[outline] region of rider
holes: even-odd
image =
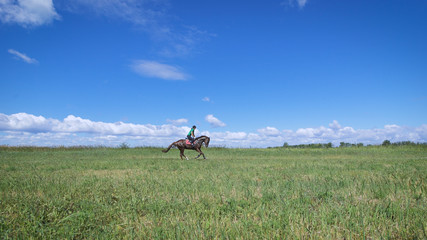
[[[187,139],[192,143],[190,144],[193,144],[195,139],[194,140],[195,135],[194,132],[196,128],[195,124],[191,129],[187,135]]]

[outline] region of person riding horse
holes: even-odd
[[[195,138],[195,133],[194,133],[196,129],[196,128],[195,124],[190,130],[188,134],[187,133],[187,138],[191,143],[193,145]]]
[[[202,136],[195,138],[193,145],[190,145],[186,143],[187,139],[182,139],[172,143],[167,149],[162,150],[162,152],[166,153],[173,147],[179,148],[181,160],[184,156],[188,161],[188,159],[184,154],[184,150],[188,149],[189,150],[194,150],[198,152],[199,154],[196,158],[196,159],[202,155],[205,160],[206,158],[204,154],[201,150],[202,145],[204,144],[206,148],[209,146],[210,138],[207,136]]]
[[[162,150],[162,152],[166,153],[173,147],[177,147],[180,151],[180,156],[182,160],[184,156],[188,161],[188,158],[184,155],[184,151],[185,149],[194,150],[198,152],[199,154],[196,158],[196,159],[200,157],[202,155],[205,160],[206,158],[204,154],[201,150],[201,148],[203,144],[207,147],[209,146],[210,138],[207,136],[200,136],[194,139],[195,135],[196,126],[193,126],[187,135],[187,139],[182,139],[172,143],[167,149]],[[190,141],[191,145],[187,143]]]

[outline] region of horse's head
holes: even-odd
[[[208,147],[209,146],[210,138],[206,136],[205,142],[205,146]]]
[[[207,148],[209,146],[210,138],[206,136],[201,136],[195,139],[198,140],[200,139],[202,143],[204,143]]]

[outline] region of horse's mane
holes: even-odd
[[[204,135],[200,136],[196,138],[195,137],[195,141],[196,141],[202,138],[205,138],[204,142],[206,147],[208,147],[210,140],[211,139],[207,136]]]
[[[208,139],[210,138],[204,135],[201,136],[197,137],[196,136],[195,140],[202,138],[208,138]]]

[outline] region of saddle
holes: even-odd
[[[193,145],[192,144],[187,138],[185,143],[189,145]]]

